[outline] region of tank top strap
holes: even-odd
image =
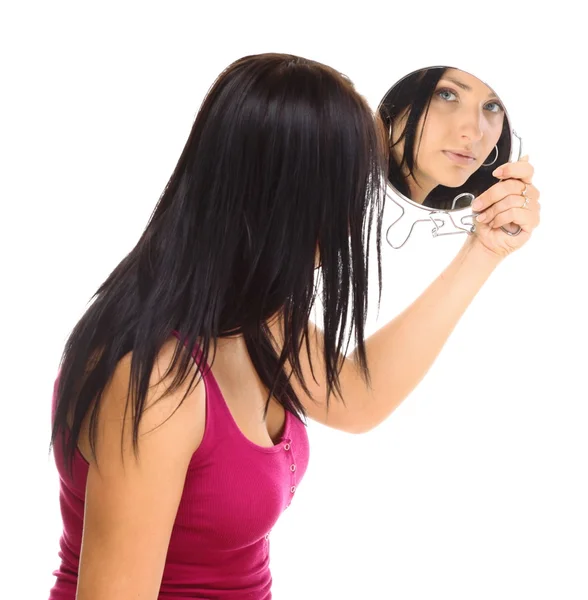
[[[204,437],[201,443],[201,447],[215,445],[227,440],[234,433],[232,428],[233,418],[219,388],[210,366],[207,361],[200,363],[202,351],[198,344],[194,344],[191,354],[196,364],[200,366],[206,393],[205,407],[206,409]],[[187,347],[187,343],[178,331],[173,330],[173,334]],[[204,448],[200,452],[204,452]]]
[[[215,445],[227,443],[230,447],[239,446],[241,451],[251,450],[256,453],[273,454],[279,454],[284,444],[291,440],[293,421],[298,419],[286,410],[284,428],[280,441],[272,446],[261,446],[255,443],[245,436],[236,422],[227,404],[216,379],[207,361],[202,365],[202,376],[205,383],[206,395],[206,418],[205,431],[202,445]],[[192,351],[192,355],[198,363],[202,352],[196,343]],[[180,334],[174,330],[173,334],[181,340]]]

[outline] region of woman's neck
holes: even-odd
[[[437,185],[437,184],[421,174],[417,175],[418,183],[409,173],[406,177],[406,182],[409,188],[410,194],[410,198],[414,203],[423,204],[425,200],[430,193]]]

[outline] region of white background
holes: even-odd
[[[326,63],[348,75],[374,108],[390,85],[411,69],[446,63],[473,72],[500,93],[536,170],[535,183],[542,193],[542,223],[526,246],[503,262],[479,293],[424,380],[387,421],[368,434],[353,437],[310,422],[311,462],[295,499],[270,535],[273,594],[277,600],[305,598],[459,599],[588,598],[588,499],[586,259],[586,142],[585,31],[573,3],[489,2],[485,3],[305,2],[166,3],[15,3],[0,14],[2,69],[0,159],[3,360],[0,541],[2,598],[44,598],[53,583],[61,526],[54,458],[48,456],[50,397],[64,340],[96,288],[136,242],[178,158],[204,94],[222,69],[242,55],[270,51],[294,53]],[[432,240],[427,232],[398,252],[383,245],[384,288],[380,315],[376,310],[377,276],[373,275],[369,333],[382,326],[416,298],[453,257],[464,240],[460,235]]]

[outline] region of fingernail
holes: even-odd
[[[498,178],[499,177],[503,175],[504,169],[503,167],[499,167],[493,171],[492,175]]]
[[[479,222],[485,221],[486,215],[485,213],[480,213],[482,214],[477,215],[476,220]]]
[[[482,207],[481,206],[482,202],[478,199],[477,199],[473,201],[471,207],[475,210],[476,210]]]

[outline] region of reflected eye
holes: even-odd
[[[504,112],[504,109],[500,103],[496,102],[490,102],[485,105],[485,109],[495,113]]]
[[[436,95],[441,99],[449,102],[457,100],[457,96],[452,90],[446,89],[439,89],[441,90],[437,90]]]

